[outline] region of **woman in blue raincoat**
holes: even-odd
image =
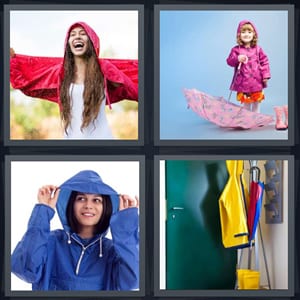
[[[60,186],[48,185],[41,187],[38,192],[38,201],[33,210],[28,224],[28,228],[25,234],[14,250],[11,260],[11,269],[14,274],[23,280],[32,284],[32,290],[130,290],[139,288],[139,256],[138,211],[139,201],[126,195],[120,195],[112,188],[102,181],[101,177],[94,171],[86,170],[78,173],[69,179]],[[54,215],[56,207],[63,229],[50,231],[50,222]],[[105,237],[109,226],[112,234],[112,239]]]

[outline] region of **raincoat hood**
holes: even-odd
[[[252,22],[248,20],[244,20],[240,22],[237,29],[237,38],[240,35],[242,26],[246,24],[250,24],[253,28],[257,38],[258,38],[258,32],[256,27],[253,22]]]
[[[100,40],[98,36],[92,28],[84,22],[80,22],[82,21],[78,22],[77,22],[71,25],[68,30],[65,39],[64,48],[65,50],[68,43],[68,42],[71,30],[74,28],[79,26],[83,28],[87,34],[92,43],[95,50],[97,56],[99,56],[100,52]]]
[[[56,206],[57,212],[63,227],[66,232],[71,232],[71,229],[68,223],[66,213],[68,204],[72,191],[74,191],[91,194],[95,194],[108,195],[112,203],[112,214],[118,211],[119,203],[119,197],[117,192],[111,187],[103,181],[99,174],[91,170],[85,170],[81,171],[60,185],[60,191]]]

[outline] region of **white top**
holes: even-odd
[[[114,139],[112,132],[107,120],[105,109],[105,99],[102,101],[98,115],[94,122],[91,122],[88,127],[84,128],[81,132],[80,128],[82,123],[82,114],[84,106],[83,104],[84,102],[83,98],[84,84],[76,84],[72,83],[70,86],[71,110],[71,122],[67,130],[68,134],[64,133],[64,137],[67,139]]]

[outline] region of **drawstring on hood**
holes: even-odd
[[[80,270],[81,263],[84,255],[87,249],[98,242],[99,239],[99,245],[100,249],[99,254],[99,258],[102,258],[103,255],[102,250],[102,235],[98,238],[95,240],[94,240],[87,245],[84,245],[81,240],[80,240],[74,235],[72,237],[76,243],[78,243],[81,247],[81,253],[77,262],[76,268],[75,272],[77,276],[78,275]]]
[[[103,252],[101,251],[103,251],[102,246],[102,235],[100,236],[99,245],[99,257],[101,258],[103,256]]]
[[[67,240],[68,244],[71,244],[71,239],[70,234],[71,233],[67,232],[66,233],[68,237],[68,242]]]

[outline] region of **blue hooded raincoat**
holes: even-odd
[[[119,197],[116,191],[102,181],[101,177],[96,172],[87,170],[79,172],[60,186],[60,191],[56,207],[63,229],[50,231],[50,221],[56,212],[51,207],[43,204],[36,204],[31,215],[26,233],[13,252],[11,260],[11,269],[13,273],[23,280],[32,284],[32,290],[130,290],[139,288],[139,258],[138,213],[137,208],[130,208],[118,211],[119,203]],[[109,195],[112,203],[112,215],[110,219],[110,228],[112,236],[112,240],[105,237],[106,232],[97,235],[88,241],[82,239],[72,231],[67,221],[66,212],[67,205],[72,191],[96,194]]]

